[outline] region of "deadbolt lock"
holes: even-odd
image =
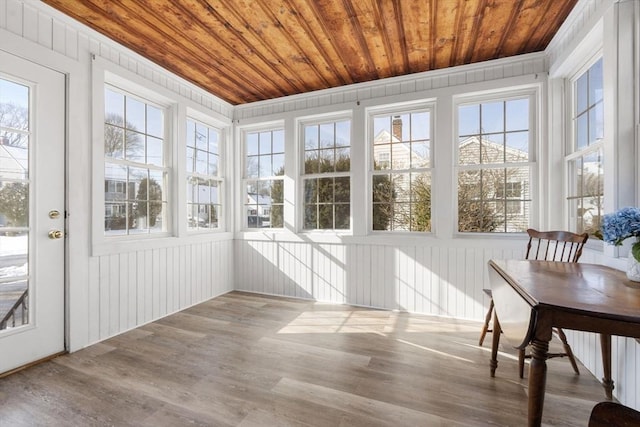
[[[64,235],[64,233],[62,231],[58,230],[50,230],[48,234],[49,238],[52,239],[61,239]]]
[[[60,212],[57,210],[51,210],[49,213],[49,217],[52,219],[56,219],[60,217]]]

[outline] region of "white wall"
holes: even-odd
[[[73,351],[233,289],[233,246],[231,234],[163,239],[163,243],[140,248],[125,244],[110,252],[102,250],[100,256],[92,256],[91,224],[92,220],[91,169],[93,136],[91,132],[92,89],[91,56],[95,55],[136,75],[139,79],[164,88],[179,100],[186,100],[215,115],[231,118],[232,106],[201,90],[38,1],[0,0],[0,49],[67,74],[67,209],[69,217],[67,224],[67,347]]]

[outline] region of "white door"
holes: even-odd
[[[0,50],[0,374],[57,353],[64,351],[64,266],[65,262],[64,215],[65,189],[64,185],[65,87],[65,75],[12,55]]]

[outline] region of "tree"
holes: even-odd
[[[489,185],[482,185],[482,174],[478,171],[466,171],[460,175],[458,185],[458,230],[462,232],[494,232],[500,225],[504,224],[504,218],[496,216],[495,210],[490,203],[486,202],[489,198]],[[486,174],[491,171],[481,171]],[[495,189],[497,179],[493,184]]]
[[[348,177],[326,177],[306,180],[304,201],[305,205],[305,212],[304,227],[308,229],[348,229],[350,225],[350,185]],[[305,159],[305,173],[310,174],[350,171],[350,158],[340,154],[335,160],[318,156]]]
[[[372,225],[373,230],[389,230],[391,225],[391,219],[393,215],[393,203],[396,197],[396,192],[393,184],[387,174],[382,175],[374,175],[373,179],[372,198],[373,202]],[[373,169],[377,169],[375,164]]]
[[[12,183],[6,183],[0,190],[0,213],[4,215],[7,218],[9,226],[18,227],[24,227],[28,225],[28,209],[29,197],[28,184],[17,182]]]
[[[139,218],[148,217],[148,223],[150,227],[155,226],[158,215],[162,212],[162,187],[153,179],[143,178],[140,183],[136,198],[135,216]]]
[[[411,231],[431,231],[431,185],[426,175],[419,175],[413,182],[411,187],[412,195],[412,200],[414,204],[413,212],[411,216]]]
[[[4,129],[0,131],[0,144],[5,145],[23,147],[27,140],[24,138],[22,133],[15,132],[12,130],[28,130],[29,120],[28,109],[17,105],[13,103],[0,103],[0,123]]]
[[[129,122],[125,123],[124,119],[121,115],[110,113],[105,117],[104,143],[105,155],[110,157],[121,158],[125,156],[125,149],[128,156],[139,151],[144,148],[144,142],[140,135],[136,132],[135,126]]]

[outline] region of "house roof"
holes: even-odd
[[[240,104],[355,83],[478,62],[544,50],[578,0],[278,0],[123,0],[115,1],[93,0],[42,0],[48,4],[213,94],[233,104]]]

